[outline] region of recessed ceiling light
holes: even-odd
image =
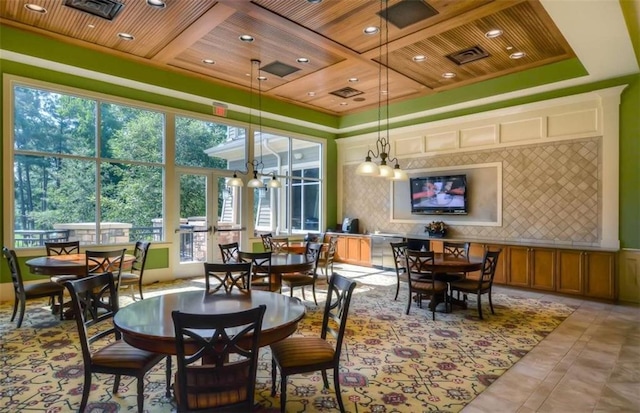
[[[118,37],[124,40],[125,40],[129,41],[134,39],[134,36],[128,33],[120,32],[122,33],[118,33]]]
[[[258,76],[257,79],[259,81],[266,81],[267,79],[267,77],[263,76]]]
[[[388,91],[386,90],[382,90],[379,92],[383,95],[387,95],[388,93]]]
[[[307,95],[311,97],[315,96],[316,94],[315,92],[311,91],[312,92],[308,92]]]
[[[34,4],[25,4],[24,7],[29,10],[35,12],[41,13],[43,14],[47,12],[47,11],[44,7]]]
[[[512,59],[520,59],[526,56],[526,53],[524,52],[515,52],[508,56]]]
[[[456,74],[452,72],[446,72],[442,74],[442,76],[443,78],[448,79],[455,78],[456,76]]]
[[[378,33],[379,31],[379,27],[375,26],[371,26],[367,27],[363,30],[364,34],[368,35],[372,35]]]
[[[346,106],[349,104],[346,102],[341,102],[340,105],[342,106]]]
[[[161,0],[146,0],[147,4],[152,7],[160,8],[164,8],[166,6],[165,1]]]
[[[89,24],[86,26],[90,29],[94,29],[95,27],[95,25],[93,24]]]
[[[359,79],[354,77],[353,78],[349,78],[348,81],[348,82],[353,83],[355,83],[359,81]]]
[[[424,55],[417,55],[412,58],[412,60],[415,62],[422,62],[427,60],[427,57]]]
[[[309,63],[310,60],[309,59],[304,57],[301,57],[296,59],[296,61],[299,63]]]
[[[211,65],[215,64],[215,61],[212,59],[204,59],[201,61],[205,64]]]
[[[322,0],[307,0],[308,3],[313,4],[318,4],[322,2]]]
[[[492,29],[485,33],[485,37],[490,38],[495,38],[501,36],[503,33],[503,31],[499,29]]]
[[[508,46],[507,45],[506,50],[511,50],[514,48],[512,46]]]
[[[247,34],[239,36],[239,39],[244,42],[252,42],[254,41],[254,37],[250,35],[245,35]]]

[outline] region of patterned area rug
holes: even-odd
[[[483,309],[485,320],[478,320],[475,300],[470,296],[469,310],[456,309],[450,313],[437,312],[434,322],[426,305],[422,309],[413,304],[409,315],[405,315],[407,298],[406,286],[402,284],[399,298],[395,302],[395,274],[345,266],[335,271],[358,280],[358,287],[354,293],[343,351],[340,379],[346,410],[353,413],[427,412],[458,412],[558,326],[574,310],[566,305],[510,295],[494,294],[495,315],[491,315],[487,302]],[[81,397],[83,378],[82,358],[73,321],[60,322],[47,308],[46,300],[29,302],[22,328],[18,329],[10,320],[12,303],[0,304],[0,412],[36,411],[45,412],[65,412],[77,410]],[[286,412],[317,412],[338,411],[330,373],[330,390],[324,390],[320,373],[289,377]],[[119,394],[112,394],[113,375],[94,375],[87,412],[136,411],[135,378],[123,377]],[[145,395],[145,412],[173,412],[176,406],[165,396],[164,362],[146,376]],[[259,368],[256,399],[263,413],[279,412],[279,394],[271,398],[270,353],[268,348],[262,348]],[[306,300],[308,311],[297,334],[316,335],[320,328],[326,284],[320,283],[318,290],[319,307]],[[203,287],[199,279],[151,285],[145,291],[145,296]],[[122,306],[132,301],[123,294]],[[297,288],[293,295],[301,294]]]

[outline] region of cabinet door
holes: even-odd
[[[585,296],[610,299],[615,298],[615,285],[614,281],[615,267],[615,253],[603,252],[590,252],[584,252],[585,266],[584,264],[585,274]]]
[[[530,252],[528,247],[510,246],[505,249],[508,255],[507,264],[508,265],[507,284],[522,287],[530,287],[530,276],[529,278],[530,270]]]
[[[530,252],[531,264],[531,287],[534,288],[544,290],[555,290],[556,253],[554,249],[550,249],[532,248]]]
[[[371,257],[371,242],[370,238],[360,238],[360,250],[359,265],[366,266],[372,266]]]
[[[442,253],[443,251],[443,246],[444,242],[442,241],[430,240],[430,250],[435,252],[436,253]]]
[[[583,253],[579,251],[559,250],[557,258],[557,291],[562,293],[575,294],[583,294]]]
[[[352,237],[346,236],[347,248],[347,262],[353,264],[358,264],[360,261],[360,253],[361,255],[360,246],[360,241],[361,241],[360,237]]]
[[[336,252],[334,258],[335,261],[340,262],[347,262],[348,255],[347,252],[347,244],[346,237],[342,236],[337,236],[338,240],[336,247]]]

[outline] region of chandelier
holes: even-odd
[[[389,39],[388,30],[387,9],[383,9],[383,4],[386,1],[380,1],[380,21],[379,36],[380,40],[378,68],[378,87],[379,91],[378,104],[378,137],[376,141],[375,150],[369,149],[364,162],[359,165],[356,170],[357,175],[380,177],[398,181],[404,181],[408,180],[408,176],[406,172],[400,168],[397,158],[390,155],[391,146],[389,136],[389,70],[388,63],[389,59],[388,46]],[[383,77],[382,70],[383,62],[382,60],[383,42],[386,49],[384,65],[385,67],[385,84],[386,90],[383,90]],[[385,129],[382,128],[382,119],[383,115],[382,111],[383,93],[385,96]],[[384,19],[384,31],[386,38],[384,43],[382,38],[383,26]],[[380,159],[379,165],[371,159]],[[395,163],[393,168],[388,164]]]
[[[263,173],[264,166],[262,154],[262,119],[261,115],[262,109],[262,96],[260,82],[264,79],[260,77],[260,60],[255,59],[251,59],[250,88],[250,99],[253,99],[253,84],[254,78],[258,80],[258,131],[260,147],[260,159],[255,158],[250,162],[246,162],[246,171],[241,171],[235,170],[232,178],[227,181],[227,186],[232,187],[244,187],[244,182],[237,174],[246,175],[252,174],[252,178],[247,182],[247,186],[251,188],[280,188],[281,184],[277,179],[274,172],[266,174]],[[263,176],[268,175],[272,177],[268,182],[268,184],[264,184],[258,176]],[[252,119],[252,105],[250,102],[249,109],[249,122],[250,124],[249,131],[251,131]],[[257,72],[257,77],[254,72],[254,67]]]

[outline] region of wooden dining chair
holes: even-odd
[[[326,247],[326,251],[322,252],[319,261],[319,265],[326,278],[327,282],[329,281],[329,274],[333,275],[334,271],[334,261],[337,248],[338,238],[337,236],[331,236],[329,240],[328,246]]]
[[[120,282],[119,284],[120,288],[125,287],[130,288],[131,296],[135,301],[134,286],[137,285],[140,299],[144,299],[142,290],[144,270],[146,265],[148,251],[150,246],[150,241],[136,241],[134,249],[134,261],[132,262],[130,271],[122,271],[120,275]]]
[[[306,250],[306,263],[301,265],[295,272],[285,273],[282,274],[282,285],[285,285],[289,287],[290,296],[294,295],[292,290],[296,287],[301,287],[302,291],[302,298],[306,301],[304,290],[304,286],[312,286],[312,292],[314,303],[317,305],[316,293],[317,269],[321,251],[323,245],[320,243],[308,243]]]
[[[254,401],[261,330],[266,306],[261,305],[246,311],[217,314],[193,314],[176,311],[171,312],[175,331],[177,362],[178,368],[175,377],[174,391],[178,412],[207,411],[250,412],[256,409]]]
[[[477,297],[477,306],[479,318],[483,320],[481,298],[482,294],[487,294],[492,315],[495,314],[491,294],[493,281],[495,274],[498,260],[501,250],[491,251],[486,250],[484,254],[481,274],[478,279],[465,279],[458,281],[450,282],[451,293],[456,292],[458,300],[462,291],[465,302],[468,294],[475,294]]]
[[[407,278],[409,288],[408,301],[406,312],[408,316],[414,298],[420,307],[422,306],[422,298],[427,297],[431,300],[430,305],[432,312],[432,319],[435,320],[435,312],[436,308],[435,301],[437,297],[443,297],[446,306],[448,305],[447,300],[447,294],[448,288],[447,283],[435,280],[435,276],[429,268],[434,262],[434,251],[419,251],[407,249],[405,254],[406,258]]]
[[[113,273],[115,283],[117,288],[119,287],[122,270],[122,265],[126,249],[121,249],[106,251],[92,251],[88,250],[85,252],[86,258],[86,263],[87,275],[98,273],[109,272]]]
[[[46,252],[47,256],[54,256],[76,254],[80,253],[80,241],[66,241],[64,242],[45,242]],[[69,274],[65,274],[63,275],[55,275],[49,278],[52,280],[50,281],[62,284],[63,282],[68,280],[77,279],[77,275]]]
[[[80,254],[80,241],[67,241],[65,242],[45,242],[46,253],[48,257],[49,256],[65,255],[74,254]]]
[[[326,301],[321,329],[319,337],[304,337],[300,336],[292,337],[271,344],[272,360],[272,396],[276,395],[277,373],[278,369],[281,375],[280,384],[280,409],[282,413],[286,412],[287,376],[321,370],[325,389],[329,388],[326,370],[332,369],[336,396],[341,413],[345,411],[340,389],[339,374],[340,356],[352,294],[356,286],[356,282],[336,273],[331,278],[329,285]],[[327,340],[330,336],[335,341],[335,347]]]
[[[66,281],[65,285],[70,294],[82,353],[84,368],[84,382],[79,412],[84,412],[91,388],[92,374],[97,373],[116,375],[113,387],[113,394],[118,393],[121,375],[137,377],[137,408],[139,413],[143,413],[144,393],[144,375],[166,356],[158,353],[153,353],[130,346],[121,337],[121,333],[113,326],[113,318],[119,308],[114,276],[111,272],[103,272],[74,280]],[[167,366],[166,377],[168,394],[170,379],[170,366]]]
[[[260,235],[264,250],[267,251],[271,251],[271,245],[270,241],[273,235],[270,233],[266,233]]]
[[[2,252],[7,261],[10,273],[14,291],[14,303],[11,321],[13,322],[17,314],[18,315],[17,328],[20,328],[26,311],[26,301],[40,298],[49,297],[51,305],[55,303],[55,298],[58,298],[58,310],[60,314],[60,320],[63,320],[63,297],[64,289],[63,285],[52,281],[24,284],[21,271],[15,251],[3,246]]]
[[[238,260],[239,245],[238,242],[231,242],[233,243],[218,244],[221,252],[222,261],[225,263],[233,262],[237,262]]]
[[[205,291],[208,293],[214,293],[221,290],[229,294],[235,286],[239,291],[249,291],[251,287],[251,276],[252,262],[228,263],[204,263],[205,279]]]
[[[271,260],[272,254],[270,251],[264,252],[249,252],[239,251],[238,255],[240,262],[249,262],[252,264],[250,289],[256,289],[270,291],[277,291],[277,288],[272,281],[271,270]]]
[[[399,292],[401,281],[406,283],[408,278],[407,274],[406,263],[406,258],[405,254],[407,249],[408,243],[404,241],[402,242],[390,243],[392,250],[396,275],[396,291],[395,295],[394,300],[398,300],[397,299]]]
[[[273,236],[270,240],[270,251],[275,254],[285,254],[289,252],[288,250],[289,244],[289,240],[290,239],[281,237],[277,238]]]

